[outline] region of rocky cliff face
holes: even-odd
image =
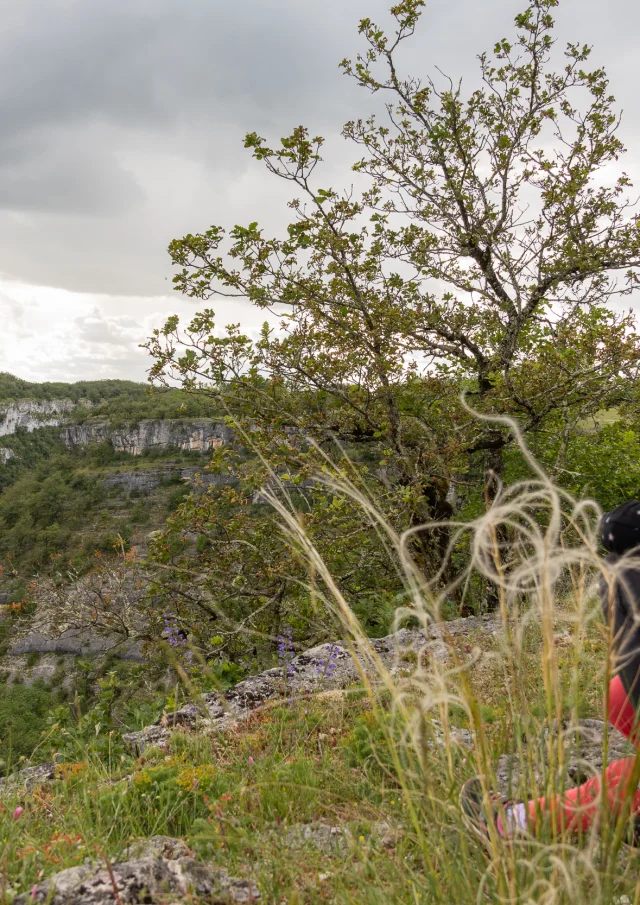
[[[6,447],[4,448],[0,448],[0,464],[6,464],[10,459],[15,457],[15,452],[10,448]]]
[[[140,455],[146,450],[161,450],[175,448],[203,453],[219,447],[231,440],[232,432],[225,424],[208,419],[193,419],[189,420],[168,420],[160,421],[146,420],[114,430],[108,423],[87,422],[83,424],[64,427],[61,433],[62,442],[69,448],[107,441],[111,441],[116,450],[133,455]]]
[[[234,482],[233,477],[203,472],[198,467],[183,467],[174,463],[152,469],[124,470],[100,476],[100,483],[108,489],[113,487],[128,491],[134,490],[145,494],[168,481],[178,480],[189,483],[193,489],[214,485],[225,485]]]
[[[35,401],[27,400],[19,401],[0,405],[0,436],[10,435],[15,433],[18,428],[24,428],[29,431],[46,426],[58,426],[63,422],[65,417],[76,405],[70,400]]]

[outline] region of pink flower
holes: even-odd
[[[31,897],[32,901],[35,901],[38,889],[38,885],[34,884],[31,890]]]
[[[19,819],[22,814],[24,810],[22,806],[18,806],[15,810],[13,814],[13,819],[15,820]]]
[[[254,758],[251,756],[249,756],[248,761],[249,766],[252,766],[254,762]]]

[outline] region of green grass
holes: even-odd
[[[6,863],[7,880],[13,888],[27,891],[38,878],[89,859],[118,861],[134,839],[157,834],[182,837],[201,859],[223,866],[236,876],[253,875],[266,903],[362,903],[366,905],[457,902],[475,902],[480,888],[485,888],[485,901],[521,901],[517,897],[532,885],[525,866],[487,870],[487,857],[463,826],[457,806],[458,791],[465,779],[482,769],[480,752],[455,744],[440,746],[432,716],[461,727],[471,724],[466,706],[435,707],[424,720],[424,752],[407,745],[407,722],[387,691],[372,695],[356,689],[264,706],[233,730],[200,735],[180,732],[173,735],[169,751],[151,750],[137,760],[122,752],[116,732],[95,745],[67,736],[66,761],[58,766],[59,780],[22,796],[4,794],[0,819],[0,863]],[[515,749],[513,714],[504,693],[505,663],[501,638],[457,637],[453,650],[459,655],[481,640],[485,654],[467,671],[480,707],[480,718],[491,760]],[[538,856],[536,879],[555,883],[558,903],[581,902],[594,895],[594,878],[578,858],[578,847]],[[533,628],[523,647],[520,677],[528,718],[523,720],[532,736],[541,734],[545,724],[544,707],[538,719],[533,715],[542,700],[540,633]],[[592,901],[610,902],[614,894],[634,896],[637,862],[633,854],[623,850],[605,896]],[[325,823],[348,832],[347,842],[320,849],[294,835],[296,826]],[[601,632],[593,624],[586,640],[591,656],[580,659],[581,686],[597,685],[596,663],[601,662]],[[561,648],[560,686],[569,685],[576,663],[571,648]],[[594,693],[584,695],[584,714],[598,717],[600,704]],[[409,717],[419,714],[420,695],[408,696],[403,704]],[[558,873],[558,856],[573,873],[569,889]],[[12,814],[18,803],[25,809],[17,821]],[[518,895],[503,887],[512,881]],[[545,901],[535,893],[529,901]]]
[[[119,859],[132,839],[157,834],[183,837],[201,858],[214,861],[240,876],[253,869],[266,902],[323,902],[327,901],[412,902],[425,888],[424,863],[406,810],[408,804],[388,758],[379,759],[380,743],[388,731],[388,716],[374,712],[367,697],[349,695],[268,708],[249,719],[240,731],[208,737],[175,734],[170,755],[154,751],[137,761],[118,754],[113,760],[92,758],[59,766],[59,781],[20,798],[24,811],[17,821],[12,816],[19,799],[5,796],[0,821],[8,881],[14,888],[29,889],[38,877],[84,861],[85,857]],[[302,851],[287,841],[287,834],[300,823],[323,823],[343,827],[350,833],[346,845],[322,851],[302,842]],[[392,825],[399,835],[392,848],[383,847],[379,822]],[[448,793],[446,780],[438,789],[443,796]],[[477,851],[473,856],[482,869],[482,859]],[[363,898],[362,881],[371,887]]]
[[[617,423],[621,418],[618,408],[613,408],[598,412],[597,414],[583,420],[577,425],[581,428],[588,431],[594,431],[605,425]]]

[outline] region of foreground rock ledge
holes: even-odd
[[[552,729],[553,737],[561,736],[563,752],[563,767],[557,769],[556,788],[579,785],[600,772],[611,762],[635,754],[635,749],[619,731],[597,719],[581,719],[573,724],[566,720],[559,726],[554,722]],[[516,754],[502,754],[496,766],[496,776],[498,791],[506,798],[544,793],[548,758],[548,731],[541,738],[531,740],[525,748],[534,748],[528,758],[521,758]],[[605,760],[605,732],[607,736],[607,755]],[[537,784],[535,790],[530,787],[532,779]]]
[[[155,837],[143,843],[144,856],[98,868],[84,865],[63,870],[46,881],[14,899],[14,905],[29,905],[34,902],[50,905],[139,905],[143,903],[173,903],[198,901],[210,905],[257,902],[261,896],[257,887],[251,880],[232,877],[224,870],[199,862],[185,852],[189,851],[182,841],[165,837]]]
[[[122,735],[125,746],[134,754],[140,754],[148,747],[167,747],[173,727],[179,726],[191,729],[226,729],[266,702],[281,697],[298,696],[346,687],[361,679],[361,670],[375,676],[375,667],[366,651],[353,655],[345,645],[336,642],[319,645],[295,657],[286,670],[280,667],[271,669],[242,681],[225,693],[204,693],[197,704],[189,704],[171,714],[167,714],[157,723],[138,732]],[[380,639],[371,639],[371,648],[392,674],[414,663],[419,653],[442,663],[447,659],[447,647],[444,641],[444,635],[464,635],[480,631],[493,634],[498,630],[499,623],[493,615],[470,617],[431,626],[427,632],[403,630]]]

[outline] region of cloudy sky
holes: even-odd
[[[373,99],[340,74],[337,62],[361,48],[356,26],[362,15],[386,22],[387,0],[65,0],[0,0],[3,27],[0,34],[0,368],[34,381],[110,377],[144,379],[149,362],[137,345],[173,311],[188,317],[194,305],[171,291],[171,269],[165,247],[172,238],[219,224],[255,221],[276,230],[286,218],[286,187],[270,179],[242,147],[244,133],[255,130],[273,141],[301,122],[328,138],[323,183],[338,187],[350,184],[348,167],[355,151],[338,137],[344,120],[370,113]],[[594,44],[594,62],[608,67],[612,89],[625,113],[621,135],[630,150],[624,166],[640,183],[640,61],[637,50],[640,4],[631,0],[562,0],[557,16],[559,37]],[[434,66],[472,81],[476,68],[475,55],[511,31],[512,18],[524,5],[523,0],[430,0],[405,61],[414,74],[434,73]],[[240,320],[251,330],[258,321],[244,305],[228,303],[219,316],[223,323]]]

